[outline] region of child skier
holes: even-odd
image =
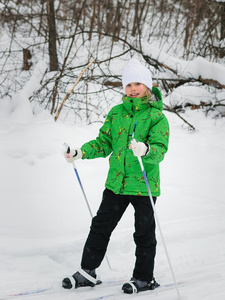
[[[141,156],[150,187],[154,202],[160,194],[160,186],[159,165],[168,149],[169,131],[168,121],[162,111],[163,107],[161,94],[158,88],[152,87],[152,80],[150,71],[137,60],[133,58],[129,61],[122,74],[122,82],[125,93],[122,99],[122,103],[113,107],[110,111],[103,125],[100,129],[98,137],[84,144],[81,148],[73,149],[68,148],[64,155],[68,163],[78,159],[90,159],[109,156],[109,170],[101,203],[96,215],[92,220],[91,228],[84,247],[81,263],[81,269],[69,277],[63,279],[62,286],[66,288],[89,286],[94,286],[100,282],[96,280],[96,270],[100,265],[105,255],[111,234],[115,228],[129,204],[131,203],[135,212],[135,232],[133,236],[136,247],[136,260],[131,280],[122,286],[124,293],[130,294],[153,289],[159,286],[153,277],[154,261],[156,250],[155,223],[154,214],[138,159]],[[134,123],[137,124],[134,134]]]

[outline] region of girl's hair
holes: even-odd
[[[145,85],[146,89],[146,96],[148,100],[150,100],[152,95],[153,95],[150,89],[146,86]]]

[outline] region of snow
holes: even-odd
[[[183,107],[185,104],[190,103],[195,105],[199,105],[202,103],[214,103],[215,101],[215,97],[208,91],[205,88],[197,86],[183,86],[175,89],[164,99],[164,103],[172,107],[179,106],[179,105]]]
[[[73,274],[79,267],[83,247],[90,225],[90,216],[72,166],[65,161],[63,155],[63,143],[66,142],[74,146],[78,146],[97,135],[100,124],[85,125],[81,124],[67,124],[56,121],[45,110],[33,116],[28,95],[37,88],[34,77],[19,94],[15,95],[12,102],[2,100],[0,110],[0,137],[1,141],[0,158],[1,205],[0,220],[1,244],[0,243],[1,283],[0,299],[7,295],[39,289],[52,288],[55,294],[35,294],[37,299],[66,299],[91,299],[102,295],[117,294],[108,299],[127,299],[132,297],[121,292],[122,281],[130,279],[134,262],[133,221],[133,212],[130,206],[112,236],[107,254],[113,270],[109,270],[107,263],[103,261],[98,273],[103,281],[122,280],[119,284],[109,284],[105,287],[88,288],[72,291],[61,290],[61,281],[65,276]],[[166,112],[171,128],[170,149],[161,165],[162,194],[158,199],[156,208],[177,281],[184,283],[178,286],[182,299],[189,300],[201,299],[208,300],[222,300],[225,296],[225,253],[224,189],[225,167],[224,153],[225,147],[225,120],[208,118],[200,111],[186,110],[185,118],[198,129],[193,133],[183,128],[182,121],[173,114]],[[97,160],[78,161],[76,165],[93,213],[98,209],[108,168],[108,159],[95,159]],[[155,273],[157,279],[162,285],[173,281],[159,231]],[[154,299],[161,300],[177,299],[177,293],[173,287],[164,292],[159,291],[142,293],[135,296],[136,299],[148,299],[152,295]],[[16,296],[18,300],[24,298],[30,299],[32,295],[24,297]]]
[[[40,81],[41,81],[42,76],[47,68],[47,64],[43,61],[39,61],[36,65],[34,69],[33,73],[31,77],[20,92],[12,96],[12,113],[9,117],[15,121],[16,120],[17,120],[21,123],[27,123],[27,124],[31,122],[33,118],[31,103],[28,101],[30,96],[34,93],[34,91],[41,87]]]
[[[133,220],[133,209],[129,207],[112,236],[107,253],[112,269],[110,271],[105,259],[97,272],[103,282],[116,281],[122,282],[71,291],[64,291],[61,287],[61,280],[66,276],[71,275],[79,268],[83,246],[89,230],[91,218],[72,166],[66,162],[63,156],[63,144],[66,142],[72,146],[80,146],[85,142],[96,137],[101,124],[95,123],[91,125],[75,124],[70,121],[63,123],[59,119],[56,123],[47,110],[35,108],[35,115],[29,98],[40,86],[40,82],[47,65],[41,61],[34,68],[32,75],[20,92],[14,95],[11,100],[0,99],[0,171],[1,193],[0,228],[1,237],[0,252],[1,273],[0,278],[1,283],[0,300],[8,295],[41,289],[52,289],[46,293],[35,294],[36,299],[63,299],[92,299],[103,295],[118,294],[107,299],[130,299],[131,295],[125,295],[120,291],[123,282],[130,279],[134,263]],[[224,158],[225,142],[225,118],[216,119],[209,113],[207,118],[202,111],[186,109],[185,114],[180,114],[196,128],[196,132],[188,131],[182,120],[172,113],[165,111],[171,127],[171,134],[169,150],[161,164],[161,174],[162,194],[157,201],[156,209],[177,281],[182,300],[223,300],[225,296],[225,256],[224,251],[225,245],[224,194],[225,162]],[[101,159],[78,161],[76,165],[93,213],[95,214],[100,203],[108,168],[108,159]],[[196,104],[215,101],[207,90],[196,86],[185,86],[178,88],[164,100],[169,105],[178,105],[187,102]],[[157,229],[158,243],[155,271],[155,276],[158,282],[163,285],[173,281],[161,237]],[[136,295],[136,299],[146,299],[169,300],[178,299],[175,287],[164,291],[147,292]],[[31,299],[31,296],[16,296],[16,299]],[[206,73],[208,79],[209,70],[202,67],[201,74]],[[193,70],[197,70],[199,60],[195,60]],[[223,99],[225,93],[221,92],[220,98]],[[220,67],[215,65],[217,70],[219,74]]]
[[[199,56],[190,61],[179,59],[169,54],[158,48],[151,45],[144,40],[142,43],[142,49],[144,54],[149,56],[154,59],[155,59],[160,63],[170,68],[176,72],[180,76],[186,78],[190,78],[199,79],[199,77],[206,79],[211,79],[216,81],[223,85],[225,84],[225,69],[224,65],[218,63],[210,62],[204,58]]]

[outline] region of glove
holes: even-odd
[[[134,155],[138,157],[144,156],[148,154],[150,150],[150,145],[147,143],[139,142],[134,139],[133,138],[130,145],[130,149],[132,149]]]
[[[82,150],[79,148],[74,149],[69,147],[68,147],[66,151],[64,152],[64,156],[67,162],[71,163],[78,159],[81,159],[82,157]]]

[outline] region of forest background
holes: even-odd
[[[213,114],[213,117],[223,117],[225,108],[223,73],[204,77],[199,73],[192,72],[190,67],[186,73],[181,66],[185,61],[186,67],[192,63],[199,69],[210,61],[212,68],[214,64],[220,64],[224,69],[225,45],[225,2],[213,0],[139,0],[135,1],[129,0],[120,1],[116,0],[99,1],[95,0],[72,1],[60,0],[2,0],[0,6],[1,19],[0,38],[0,98],[9,100],[24,87],[34,72],[39,73],[37,85],[28,95],[33,108],[34,113],[42,109],[47,109],[55,118],[63,99],[84,68],[90,61],[95,60],[84,74],[79,83],[63,106],[62,112],[59,117],[64,121],[70,116],[73,122],[85,121],[87,124],[98,121],[102,121],[111,107],[120,101],[122,92],[121,79],[122,68],[131,57],[136,56],[151,70],[154,84],[160,88],[164,97],[171,96],[169,102],[165,102],[164,109],[174,112],[179,116],[187,108],[203,110],[206,114]],[[181,87],[193,87],[191,96],[182,92]],[[173,59],[174,64],[168,64]]]

